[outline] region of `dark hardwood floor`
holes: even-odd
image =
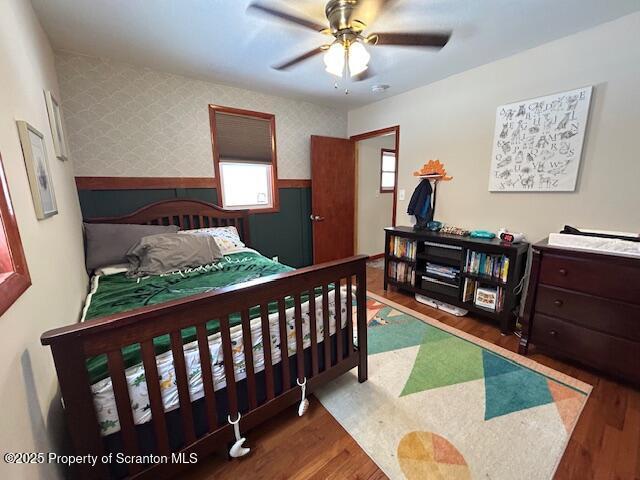
[[[181,479],[199,480],[212,479],[328,479],[379,479],[387,478],[357,444],[317,400],[312,399],[310,411],[303,418],[298,418],[294,406],[246,435],[253,452],[247,457],[230,461],[214,456],[202,460],[199,465],[180,475]],[[530,357],[543,364],[593,385],[594,389],[582,414],[557,471],[556,479],[600,480],[611,479],[627,480],[640,479],[640,391],[594,373],[535,352]],[[516,352],[518,340],[514,335],[502,336],[496,326],[472,316],[456,317],[419,304],[409,296],[391,289],[385,293],[382,287],[382,269],[368,268],[368,290],[423,313],[454,327]]]

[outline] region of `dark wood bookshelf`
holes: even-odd
[[[494,286],[500,286],[502,287],[507,286],[507,283],[497,278],[479,274],[475,274],[467,272],[461,272],[461,275],[464,277]]]
[[[410,258],[404,257],[399,257],[392,255],[388,255],[390,261],[402,262],[414,265],[416,262],[416,260]]]
[[[428,255],[424,253],[418,253],[416,258],[426,260],[432,263],[437,263],[443,265],[452,266],[456,267],[459,265],[459,261],[451,258],[435,256],[436,255]]]
[[[528,243],[509,244],[498,239],[481,239],[427,231],[417,231],[410,227],[390,227],[385,229],[385,264],[384,285],[385,291],[390,285],[401,291],[418,294],[465,309],[475,314],[489,318],[499,323],[502,333],[507,334],[514,329],[521,297],[518,287],[525,273],[526,261],[529,247]],[[467,253],[473,251],[490,255],[503,255],[509,259],[509,267],[506,283],[501,279],[485,275],[465,272]],[[502,288],[504,297],[501,310],[497,311],[475,304],[473,300],[463,301],[464,283],[467,278],[478,282],[481,286]],[[400,258],[393,256],[390,247],[391,237],[398,237],[417,242],[415,259]],[[389,262],[404,262],[415,268],[415,279],[413,283],[399,282],[389,276]],[[459,277],[454,279],[426,272],[426,262],[457,268],[461,271]],[[443,283],[422,281],[423,275]]]

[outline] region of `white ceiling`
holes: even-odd
[[[335,78],[324,71],[320,55],[288,72],[274,71],[270,66],[325,43],[327,37],[300,27],[245,13],[251,0],[31,0],[55,49],[103,57],[160,70],[330,105],[350,107],[366,104],[428,83],[640,10],[640,0],[398,0],[395,7],[370,23],[368,31],[392,31],[453,30],[453,37],[442,51],[382,46],[370,48],[375,77],[364,82],[343,84],[339,90],[334,89]],[[323,0],[263,0],[268,4],[326,23]],[[376,84],[389,84],[392,88],[381,94],[373,94],[370,87]],[[344,94],[345,87],[350,90],[349,96]]]

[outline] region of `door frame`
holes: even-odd
[[[396,213],[398,198],[398,170],[400,166],[400,125],[395,125],[392,127],[382,128],[377,130],[373,130],[369,132],[361,133],[355,135],[351,135],[350,140],[357,142],[389,133],[395,133],[396,139],[396,175],[395,182],[393,186],[393,211],[391,217],[391,226],[396,227]],[[356,197],[358,194],[358,186],[356,182]]]
[[[392,226],[396,227],[396,215],[397,203],[398,181],[399,155],[400,125],[380,129],[350,136],[350,140],[354,141],[354,146],[356,157],[356,175],[354,189],[354,203],[355,207],[354,224],[354,252],[357,251],[357,241],[358,231],[357,227],[358,217],[357,201],[359,192],[358,177],[359,161],[358,146],[358,142],[364,140],[381,136],[388,134],[395,134],[396,174],[394,184],[392,206]]]

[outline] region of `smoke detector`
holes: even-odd
[[[379,84],[371,87],[371,89],[372,93],[376,94],[384,92],[390,88],[390,85],[386,84]]]

